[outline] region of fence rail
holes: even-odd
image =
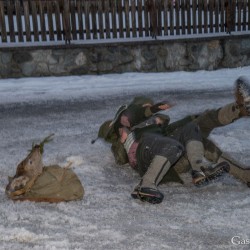
[[[155,38],[158,36],[179,36],[188,34],[227,33],[250,30],[250,0],[0,0],[0,43],[52,41],[58,41],[65,40],[67,44],[72,40],[89,40],[114,39],[151,37]]]

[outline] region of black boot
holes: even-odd
[[[132,198],[136,199],[140,199],[141,201],[145,201],[150,203],[155,204],[161,203],[164,197],[164,195],[158,190],[157,186],[168,171],[171,166],[170,162],[167,158],[159,155],[156,155],[153,159],[147,171],[142,178],[142,179],[131,194]]]
[[[153,204],[157,204],[161,203],[164,197],[164,195],[157,189],[145,187],[141,187],[138,185],[131,194],[132,198],[137,199],[139,199],[144,202],[148,202]]]
[[[193,184],[196,186],[203,186],[208,184],[222,175],[226,172],[229,172],[230,168],[230,166],[228,162],[224,161],[223,162],[217,163],[215,166],[211,167],[201,167],[201,169],[200,171],[194,170],[192,172]]]

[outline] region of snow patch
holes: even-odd
[[[24,243],[34,242],[38,241],[47,240],[50,238],[48,235],[39,234],[36,234],[24,228],[13,228],[7,229],[1,226],[0,229],[0,240],[2,241],[6,241]]]

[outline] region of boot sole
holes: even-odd
[[[225,173],[228,173],[230,169],[230,165],[226,162],[222,162],[219,164],[220,168],[215,172],[209,176],[200,178],[201,179],[199,179],[192,183],[197,187],[205,186],[211,183],[211,182],[216,180]]]
[[[134,190],[131,194],[131,196],[132,198],[141,200],[143,202],[148,202],[152,204],[158,204],[162,202],[163,198],[163,196],[159,197],[156,196],[152,194],[151,196],[149,193],[145,193],[141,191],[137,190]]]

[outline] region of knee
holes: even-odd
[[[171,164],[172,165],[183,155],[185,150],[183,146],[180,142],[176,141],[173,141],[170,146],[168,146],[167,150],[164,150],[164,153],[166,157],[167,157]]]
[[[173,148],[173,154],[176,155],[177,158],[179,159],[183,154],[185,150],[184,147],[180,142],[176,141],[176,142]]]
[[[202,136],[199,125],[194,122],[189,122],[184,128],[184,130],[181,137],[181,142],[184,144],[191,140],[196,140],[200,141],[202,140]]]
[[[189,122],[185,127],[185,129],[189,134],[191,130],[192,131],[198,133],[199,133],[200,129],[198,124],[194,122]]]

